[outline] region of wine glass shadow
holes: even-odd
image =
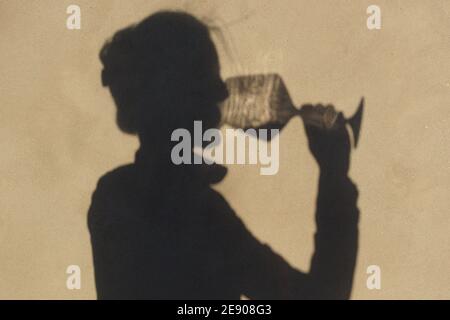
[[[225,177],[226,169],[219,165],[174,165],[171,160],[171,151],[175,142],[171,142],[171,133],[178,128],[184,128],[193,133],[193,120],[201,120],[204,129],[218,127],[220,120],[219,104],[227,98],[228,91],[220,76],[220,68],[218,56],[206,25],[187,13],[166,11],[153,14],[139,23],[119,31],[101,48],[100,57],[103,64],[102,82],[110,91],[116,106],[118,127],[124,132],[137,135],[141,144],[133,163],[116,168],[101,177],[93,194],[88,214],[88,223],[91,239],[97,295],[99,299],[238,299],[243,295],[253,299],[349,299],[351,291],[357,250],[359,212],[356,206],[357,189],[348,177],[350,150],[348,135],[345,130],[335,130],[330,134],[306,126],[311,152],[318,162],[321,172],[318,187],[316,218],[315,250],[309,272],[300,271],[252,234],[220,193],[211,188]],[[299,242],[298,250],[304,249]]]

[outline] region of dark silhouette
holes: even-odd
[[[217,127],[220,117],[218,104],[227,97],[227,90],[221,78],[218,57],[207,27],[192,16],[178,12],[160,12],[149,17],[140,23],[118,32],[103,48],[100,55],[104,67],[103,84],[109,87],[117,107],[117,123],[124,132],[138,134],[141,146],[136,155],[135,163],[120,167],[106,174],[99,180],[88,215],[93,252],[98,299],[239,299],[242,294],[252,299],[349,299],[351,291],[357,250],[358,228],[357,190],[347,175],[349,167],[350,141],[341,116],[339,129],[327,131],[305,126],[310,149],[320,168],[316,217],[315,249],[309,273],[302,272],[290,266],[284,259],[254,237],[222,196],[211,188],[212,184],[220,182],[226,174],[225,168],[218,165],[173,165],[170,158],[171,145],[170,136],[175,128],[193,129],[193,120],[202,120],[204,129]]]

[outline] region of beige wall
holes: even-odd
[[[348,1],[266,1],[184,1],[112,0],[40,1],[10,0],[0,2],[0,144],[0,298],[95,298],[89,240],[86,224],[86,215],[91,193],[99,176],[109,169],[132,160],[137,144],[135,139],[120,133],[114,125],[114,109],[109,93],[100,87],[98,52],[104,40],[116,30],[160,8],[185,8],[198,15],[206,15],[226,26],[225,35],[233,45],[233,59],[223,55],[223,76],[244,72],[277,71],[284,77],[295,102],[331,102],[347,114],[353,113],[361,96],[366,96],[366,110],[359,149],[353,152],[351,174],[360,189],[361,235],[353,298],[450,298],[449,184],[450,90],[449,58],[450,42],[450,1]],[[272,177],[260,176],[257,167],[231,167],[228,177],[219,188],[257,236],[270,244],[296,266],[307,270],[312,248],[314,202],[318,171],[307,149],[301,122],[295,118],[280,136],[280,173]],[[82,12],[82,31],[70,31],[65,28],[66,7],[73,3],[80,5]],[[382,269],[382,291],[366,290],[366,266],[377,263]],[[366,7],[377,3],[382,9],[382,30],[369,32],[366,27]],[[82,267],[82,290],[67,291],[65,269],[71,263]]]

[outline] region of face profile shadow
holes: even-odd
[[[125,133],[137,135],[140,143],[134,163],[116,168],[101,177],[93,194],[88,216],[98,299],[239,299],[243,295],[251,299],[346,299],[350,297],[357,253],[359,211],[356,205],[358,194],[356,187],[348,176],[351,146],[347,130],[343,124],[329,132],[305,125],[310,150],[320,169],[316,213],[315,249],[308,272],[300,271],[252,234],[221,194],[211,187],[225,177],[226,169],[219,165],[174,165],[171,161],[171,133],[178,128],[185,128],[192,133],[194,120],[201,120],[205,129],[218,127],[221,119],[220,104],[229,96],[228,88],[221,78],[219,59],[207,26],[189,14],[175,11],[162,11],[148,17],[139,23],[118,31],[101,49],[100,58],[103,65],[102,84],[109,89],[115,103],[117,125]],[[302,250],[302,244],[298,244],[298,250]]]

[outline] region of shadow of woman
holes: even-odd
[[[357,251],[358,229],[357,189],[348,176],[350,149],[349,138],[344,126],[329,132],[305,126],[310,148],[320,167],[316,217],[315,251],[309,272],[305,273],[291,266],[268,246],[257,240],[246,227],[223,197],[210,186],[223,180],[227,170],[219,165],[173,165],[170,157],[173,144],[170,138],[172,131],[178,128],[186,128],[192,132],[194,120],[201,120],[205,129],[217,127],[220,119],[219,103],[228,97],[228,92],[221,78],[218,56],[207,27],[194,17],[182,12],[159,12],[132,26],[117,32],[101,51],[100,57],[104,67],[102,75],[103,85],[109,87],[117,108],[117,123],[121,130],[139,136],[140,145],[134,163],[117,168],[101,177],[94,193],[88,215],[88,221],[93,253],[97,293],[99,299],[239,299],[242,294],[252,299],[346,299],[350,297]]]

